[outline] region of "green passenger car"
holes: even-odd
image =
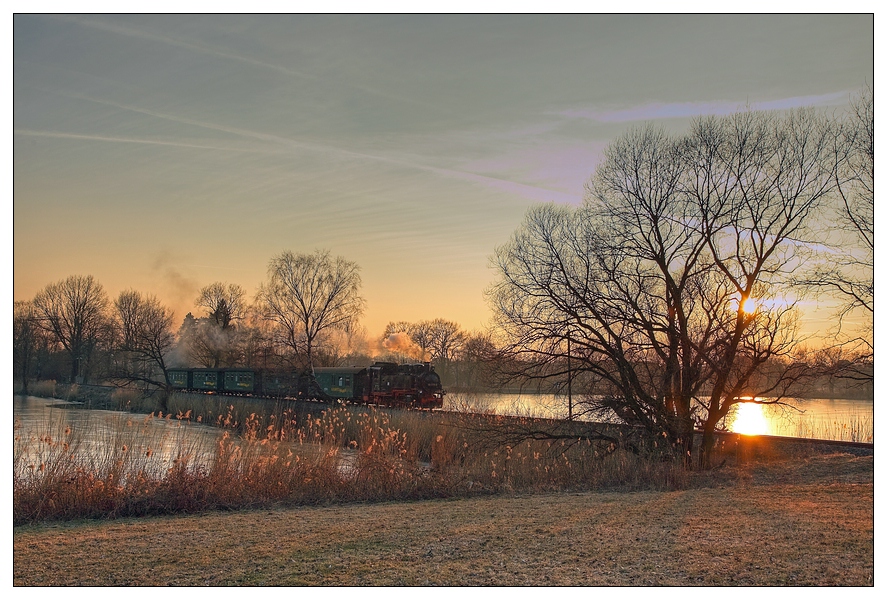
[[[192,389],[211,391],[217,391],[222,389],[223,379],[223,372],[215,369],[194,369],[192,372]]]
[[[257,374],[258,382],[257,384],[261,390],[262,394],[269,396],[282,398],[287,397],[295,398],[299,395],[300,383],[300,377],[297,373],[272,371],[265,371]]]
[[[243,393],[251,393],[255,390],[256,382],[255,371],[248,369],[228,369],[224,371],[224,389],[226,392]]]
[[[367,369],[360,367],[326,367],[322,368],[315,368],[315,376],[318,384],[323,392],[332,398],[341,399],[361,399],[364,393],[367,377]]]
[[[189,373],[189,369],[169,369],[167,373],[170,384],[174,389],[188,389],[190,385],[188,377]]]

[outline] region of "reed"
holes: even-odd
[[[274,413],[246,412],[251,405],[204,398],[200,416],[189,410],[168,414],[154,414],[140,419],[130,416],[116,429],[86,432],[59,421],[43,424],[39,431],[25,431],[17,423],[14,436],[13,511],[15,524],[71,518],[109,518],[226,509],[347,502],[415,499],[526,491],[578,490],[603,488],[672,488],[684,485],[680,466],[618,450],[606,453],[598,444],[528,440],[518,443],[490,443],[489,436],[419,412],[385,410],[369,407],[322,408],[315,413],[278,406]],[[188,429],[208,419],[217,427],[212,435],[195,436]],[[160,420],[168,427],[155,427]]]
[[[872,418],[868,417],[851,416],[846,418],[821,418],[813,421],[805,420],[798,420],[794,437],[805,438],[867,443],[874,443],[874,422]]]
[[[34,396],[48,398],[52,398],[56,397],[56,380],[40,380],[30,386],[30,394]]]

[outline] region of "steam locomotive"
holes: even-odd
[[[401,365],[391,362],[377,362],[368,367],[327,367],[314,369],[314,376],[295,373],[269,370],[241,368],[211,369],[168,369],[168,376],[172,388],[188,392],[217,393],[273,398],[315,399],[328,402],[339,401],[400,407],[441,408],[445,394],[439,377],[430,363]]]

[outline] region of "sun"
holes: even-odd
[[[747,314],[751,314],[754,313],[757,307],[755,299],[750,297],[742,301],[740,305],[741,311]]]
[[[769,423],[763,411],[763,405],[750,402],[744,402],[737,405],[736,414],[734,419],[730,427],[731,431],[746,435],[764,435],[769,433]]]

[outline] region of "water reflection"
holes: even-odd
[[[743,403],[736,406],[734,415],[732,421],[729,426],[730,430],[737,433],[748,435],[766,435],[770,433],[770,423],[764,413],[764,405],[753,403]]]
[[[219,444],[226,431],[217,427],[174,418],[105,410],[85,410],[70,402],[34,397],[14,396],[14,468],[25,471],[73,459],[87,467],[95,467],[98,461],[121,460],[126,473],[144,472],[149,475],[161,476],[179,461],[191,466],[208,467],[218,456]],[[323,457],[329,449],[316,444],[292,441],[279,443],[281,452],[291,451],[306,459],[317,460]],[[337,448],[336,455],[340,470],[346,474],[354,470],[357,453],[349,449]],[[242,450],[251,444],[235,437],[225,440]]]
[[[766,430],[756,433],[780,436],[874,443],[874,417],[872,400],[835,399],[809,399],[791,398],[784,401],[789,405],[763,405],[751,403],[742,403],[736,406],[727,417],[727,426],[730,430],[744,433],[738,429],[744,426],[745,419],[759,419],[764,421]]]
[[[218,428],[169,418],[156,418],[152,416],[105,410],[84,410],[66,402],[34,397],[15,396],[13,401],[14,425],[14,436],[20,440],[15,445],[15,451],[23,455],[19,465],[40,464],[63,451],[83,457],[94,458],[108,456],[107,449],[114,449],[131,461],[137,461],[150,470],[163,471],[171,467],[176,460],[186,459],[190,462],[205,463],[213,454],[221,432]]]
[[[127,461],[138,468],[160,473],[171,467],[176,460],[185,459],[191,464],[206,464],[213,459],[222,430],[215,427],[188,422],[113,411],[72,409],[68,403],[41,398],[14,396],[15,436],[26,443],[15,443],[15,451],[23,460],[13,461],[21,467],[38,466],[67,448],[63,444],[75,444],[78,457],[107,457],[109,448],[123,450]],[[873,401],[833,399],[792,399],[796,408],[748,403],[739,404],[725,420],[729,430],[745,433],[851,441],[874,442]],[[565,418],[568,410],[566,397],[561,396],[529,394],[453,394],[446,395],[445,409],[546,418]],[[343,467],[347,467],[349,453],[340,451]],[[311,452],[309,448],[300,447],[299,453]],[[576,406],[575,414],[580,414],[582,406]]]
[[[789,406],[742,403],[734,407],[724,421],[729,430],[748,434],[769,435],[849,441],[873,442],[874,430],[873,401],[849,399],[812,399],[791,398],[784,400]],[[487,411],[491,413],[546,418],[565,418],[568,413],[568,399],[564,396],[545,394],[499,394],[451,393],[446,396],[444,408],[450,410]],[[581,406],[579,397],[574,397],[574,414],[581,414]]]
[[[443,410],[476,412],[516,416],[522,416],[542,418],[561,418],[566,415],[566,404],[561,405],[560,398],[554,395],[540,394],[500,393],[450,393],[445,396]]]

